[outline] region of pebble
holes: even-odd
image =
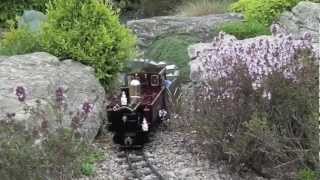
[[[155,133],[151,142],[145,145],[144,151],[149,160],[149,163],[153,165],[156,170],[167,180],[221,180],[219,179],[237,180],[241,178],[234,178],[229,175],[219,173],[219,168],[216,166],[212,166],[208,160],[202,159],[188,151],[186,147],[186,140],[188,137],[182,133],[178,133],[171,131],[165,131],[165,130],[160,133]],[[98,164],[95,177],[75,179],[76,180],[120,180],[135,179],[132,173],[127,169],[129,168],[123,156],[113,143],[102,145],[106,154],[107,159]],[[156,176],[150,173],[150,169],[148,168],[140,161],[141,157],[133,155],[131,158],[137,159],[137,161],[133,164],[140,167],[138,174],[143,176],[142,180],[157,180]],[[109,138],[112,138],[111,134]]]

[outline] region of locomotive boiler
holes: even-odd
[[[121,87],[119,94],[113,97],[110,103],[107,107],[107,112],[109,124],[109,129],[114,133],[114,142],[126,146],[141,145],[147,141],[149,132],[152,129],[161,122],[169,118],[168,101],[168,95],[167,91],[173,87],[175,80],[168,76],[173,76],[172,73],[167,74],[176,66],[167,66],[164,64],[148,63],[144,62],[138,63],[136,61],[136,67],[124,76],[124,86]]]

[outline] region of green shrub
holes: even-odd
[[[0,2],[0,26],[5,24],[4,23],[8,20],[13,19],[17,16],[22,15],[23,10],[30,9],[38,10],[44,12],[45,12],[46,7],[45,4],[50,1],[48,0],[19,0],[21,1],[13,0],[6,0]]]
[[[152,44],[147,50],[145,54],[146,58],[148,58],[157,61],[164,61],[168,63],[169,64],[173,64],[177,65],[180,69],[180,78],[183,80],[187,80],[189,77],[189,67],[188,62],[190,61],[188,56],[188,52],[187,49],[189,45],[199,42],[199,40],[197,37],[188,35],[171,35],[173,36],[169,36],[161,38],[160,38],[152,43]]]
[[[231,10],[243,13],[247,21],[257,21],[261,23],[266,25],[270,25],[273,21],[277,19],[281,12],[285,10],[289,10],[296,5],[299,1],[300,0],[267,0],[269,1],[263,0],[239,0],[239,1],[231,5]]]
[[[20,28],[22,29],[13,29],[12,28],[10,32],[5,33],[4,38],[0,43],[0,55],[10,55],[23,54],[37,51],[41,51],[41,49],[39,39],[39,33],[34,32],[30,32],[29,30],[25,28]]]
[[[219,30],[235,36],[238,39],[244,39],[258,36],[263,35],[269,35],[271,34],[269,28],[262,24],[258,22],[254,21],[249,21],[247,22],[237,22],[227,23],[223,25],[222,26]]]
[[[187,0],[189,1],[184,1],[177,9],[177,13],[178,15],[187,16],[202,16],[212,14],[216,14],[223,13],[227,12],[229,6],[231,2],[235,2],[232,0]]]
[[[315,180],[319,178],[320,178],[319,174],[319,172],[317,176],[317,173],[315,171],[308,169],[303,169],[299,171],[298,174],[298,180]]]
[[[43,31],[41,43],[45,51],[55,55],[64,59],[69,58],[79,61],[84,64],[94,67],[97,77],[103,85],[108,85],[113,78],[114,74],[121,70],[125,61],[134,55],[135,39],[128,29],[119,23],[118,15],[111,9],[110,3],[106,3],[102,0],[83,0],[85,1],[71,0],[67,1],[63,0],[56,0],[48,4],[48,21],[43,26]]]

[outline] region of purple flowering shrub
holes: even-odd
[[[269,178],[273,177],[282,178],[292,178],[299,169],[308,168],[315,170],[319,167],[318,154],[319,150],[318,133],[318,91],[319,79],[318,75],[319,57],[311,43],[310,35],[306,34],[299,40],[294,40],[289,34],[277,33],[277,27],[272,27],[273,36],[269,38],[259,37],[246,44],[232,39],[224,39],[224,33],[215,39],[211,47],[198,53],[197,60],[202,63],[199,69],[201,73],[201,82],[197,85],[191,110],[192,114],[192,126],[201,138],[207,140],[206,146],[211,158],[229,163],[230,167],[237,172],[243,172],[251,170],[260,175]]]
[[[83,164],[87,164],[88,156],[94,156],[97,152],[86,142],[80,129],[92,111],[95,103],[87,101],[82,104],[77,112],[74,113],[68,111],[67,102],[64,89],[58,86],[52,99],[38,99],[35,106],[31,106],[26,103],[28,96],[26,88],[22,86],[15,87],[15,94],[18,100],[24,107],[24,112],[30,114],[28,121],[33,122],[35,125],[27,127],[23,124],[15,119],[16,113],[7,113],[5,119],[0,120],[0,173],[1,179],[59,179],[70,179],[81,174]],[[73,113],[72,117],[71,124],[67,128],[62,119],[64,113]],[[56,120],[57,125],[55,129],[50,125],[52,119]],[[49,107],[54,113],[52,118],[47,112]],[[89,163],[92,163],[92,157]]]

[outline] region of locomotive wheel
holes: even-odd
[[[113,141],[117,144],[122,144],[123,142],[123,136],[122,136],[118,134],[114,134],[113,139]]]

